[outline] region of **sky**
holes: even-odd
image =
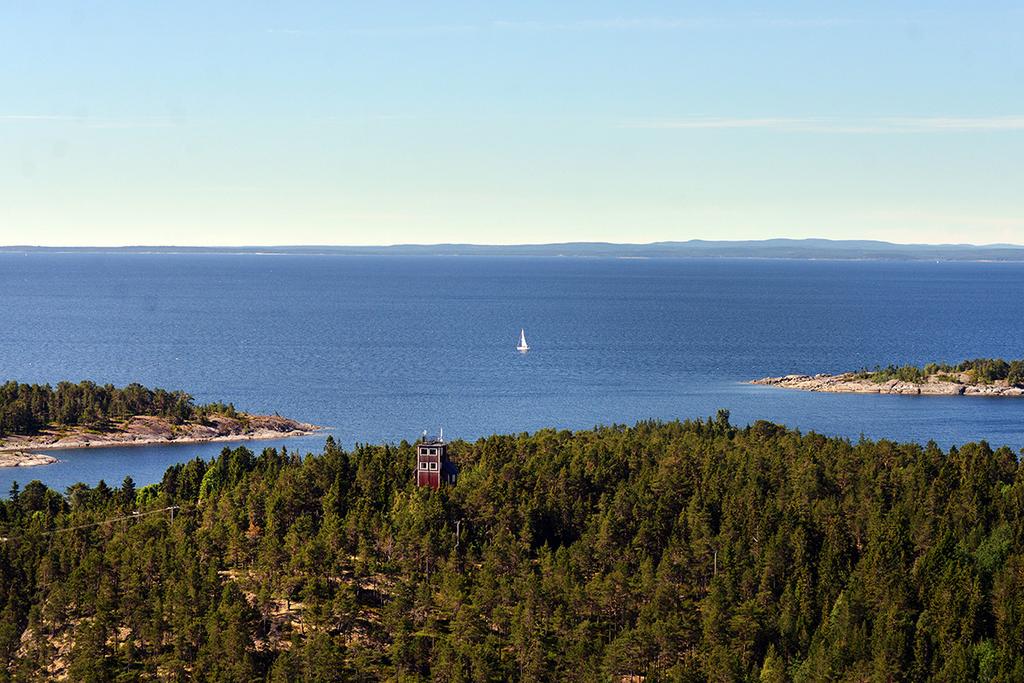
[[[1024,2],[697,3],[675,2],[406,2],[52,1],[0,2],[0,245],[215,245],[610,242],[808,237],[916,242],[1024,243]]]

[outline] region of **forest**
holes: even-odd
[[[176,424],[199,419],[211,413],[222,413],[233,417],[237,414],[232,404],[213,403],[197,406],[190,395],[182,391],[169,391],[162,389],[152,389],[133,383],[122,388],[85,381],[79,383],[61,382],[54,388],[49,385],[29,384],[10,381],[0,385],[0,438],[5,434],[34,434],[47,427],[64,427],[87,426],[103,430],[110,422],[140,415],[162,416]]]
[[[1024,386],[1024,360],[1016,360],[1006,361],[1002,359],[980,358],[967,360],[955,365],[943,363],[930,363],[922,367],[913,365],[877,367],[871,370],[865,368],[856,373],[857,378],[868,379],[878,382],[885,382],[894,379],[907,382],[924,382],[930,377],[935,377],[941,381],[959,381],[954,376],[963,373],[968,373],[970,383],[981,384],[991,384],[998,381],[1005,381],[1011,386]]]
[[[953,447],[832,438],[761,422],[739,428],[723,410],[714,419],[642,423],[574,432],[549,430],[449,444],[461,471],[457,485],[434,490],[413,486],[414,444],[340,446],[330,437],[318,455],[268,449],[257,455],[243,447],[172,466],[155,485],[76,485],[61,493],[32,481],[0,503],[0,680],[33,681],[61,675],[76,681],[598,681],[1024,681],[1024,471],[1015,452],[980,442]]]

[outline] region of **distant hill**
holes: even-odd
[[[211,247],[183,246],[71,247],[0,246],[0,252],[155,253],[226,253],[251,254],[437,255],[552,256],[633,258],[660,257],[882,260],[1006,261],[1024,261],[1024,245],[997,244],[983,245],[959,244],[901,244],[868,240],[789,239],[725,241],[698,240],[657,242],[646,244],[621,244],[602,242],[576,242],[545,244],[499,245],[451,244],[407,244],[387,246],[330,246],[326,245]]]

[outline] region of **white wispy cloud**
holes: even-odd
[[[495,29],[533,31],[663,31],[711,29],[754,28],[787,29],[825,29],[856,23],[853,19],[836,17],[809,17],[801,18],[752,15],[739,15],[725,18],[693,17],[617,17],[598,19],[584,19],[562,22],[519,20],[500,20],[492,22],[490,26]]]
[[[853,23],[852,19],[831,17],[813,17],[795,18],[744,14],[726,18],[692,17],[628,17],[584,18],[559,21],[524,19],[499,19],[481,23],[391,26],[354,26],[330,28],[314,28],[283,27],[265,29],[267,34],[286,36],[348,35],[374,37],[394,37],[439,35],[493,31],[498,32],[636,32],[679,31],[705,29],[725,29],[747,27],[781,29],[824,29]]]
[[[868,134],[961,132],[984,131],[1013,131],[1024,130],[1024,115],[1003,115],[999,116],[964,117],[950,116],[890,117],[841,118],[819,117],[690,117],[675,119],[656,119],[627,122],[620,126],[627,128],[698,130],[703,129],[760,129],[786,132]]]
[[[778,28],[808,29],[821,28],[831,28],[861,23],[855,20],[847,18],[825,17],[823,18],[771,18],[766,20],[766,25]]]
[[[150,117],[133,117],[117,118],[95,117],[80,115],[54,114],[0,114],[0,123],[6,122],[15,123],[21,122],[26,123],[38,122],[43,123],[65,123],[77,125],[87,128],[109,129],[122,128],[162,128],[180,125],[184,122],[178,118],[156,116]]]
[[[0,114],[0,120],[5,121],[78,121],[81,117],[66,115],[34,114]]]
[[[532,31],[659,31],[702,28],[711,24],[705,19],[660,18],[654,17],[638,18],[614,17],[616,18],[579,20],[567,22],[556,22],[521,20],[499,20],[491,22],[490,27],[499,30]]]
[[[373,37],[405,37],[458,34],[479,31],[482,27],[478,25],[466,24],[439,24],[432,25],[386,26],[344,27],[327,29],[313,28],[270,28],[265,30],[267,34],[275,35],[301,37],[309,37],[339,35]]]

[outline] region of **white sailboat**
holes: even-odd
[[[520,340],[518,346],[515,348],[520,352],[524,353],[529,351],[529,347],[526,341],[524,329],[521,329]]]

